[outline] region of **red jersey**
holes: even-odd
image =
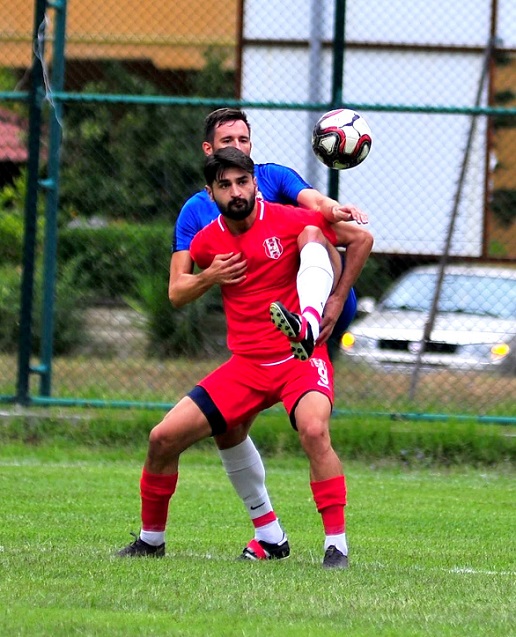
[[[244,233],[236,236],[230,232],[222,214],[195,235],[190,247],[190,254],[197,265],[202,269],[208,268],[217,254],[242,253],[242,258],[247,260],[246,280],[236,285],[221,285],[222,296],[227,325],[228,347],[233,354],[249,357],[258,362],[273,362],[289,358],[292,353],[288,340],[271,322],[269,313],[270,303],[280,300],[290,311],[300,312],[296,281],[300,261],[297,238],[307,225],[318,226],[332,244],[336,245],[336,237],[333,228],[320,213],[306,209],[287,205],[274,204],[257,200],[257,216],[251,228]]]

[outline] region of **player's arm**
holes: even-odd
[[[178,308],[197,299],[210,289],[213,285],[205,275],[204,272],[197,274],[193,274],[194,265],[193,261],[188,250],[182,250],[173,253],[171,259],[168,292],[169,299],[174,306]]]
[[[360,224],[368,223],[368,215],[352,204],[342,204],[312,188],[305,188],[298,193],[297,200],[298,204],[303,207],[318,211],[331,223],[335,223],[341,221],[355,221]]]
[[[241,254],[223,254],[215,256],[210,266],[198,273],[194,273],[194,262],[188,250],[181,250],[173,253],[171,258],[168,294],[171,302],[177,309],[199,298],[216,284],[235,284],[244,280],[247,263],[241,259]]]
[[[346,262],[342,274],[326,304],[321,325],[321,332],[318,340],[318,344],[324,343],[329,337],[342,311],[343,307],[352,287],[358,278],[372,249],[374,240],[372,234],[367,230],[351,224],[340,222],[333,226],[337,239],[337,246],[346,246]]]

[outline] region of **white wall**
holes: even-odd
[[[444,245],[471,119],[463,115],[391,113],[373,111],[361,111],[373,131],[373,147],[370,155],[362,165],[340,173],[340,200],[355,202],[369,213],[375,240],[375,251],[414,254],[441,254]],[[345,51],[343,94],[345,102],[360,104],[392,104],[466,107],[474,104],[482,67],[482,53],[451,51],[426,51],[353,47]],[[244,46],[242,77],[242,97],[245,101],[304,104],[309,101],[309,54],[307,46],[275,46],[271,39],[309,41],[311,0],[245,0],[244,39],[268,41],[266,45],[251,43]],[[459,46],[483,46],[488,38],[491,0],[463,0],[451,3],[440,0],[414,0],[410,2],[371,0],[366,4],[357,0],[346,0],[346,39],[353,42],[402,43]],[[291,110],[248,109],[253,129],[253,158],[258,162],[273,161],[291,166],[323,191],[327,190],[328,169],[321,165],[314,165],[309,146],[311,129],[319,113]],[[452,247],[453,255],[480,256],[482,245],[486,148],[486,118],[479,117]],[[332,51],[324,47],[318,76],[320,102],[329,102],[331,97]],[[500,0],[499,13],[500,31],[508,41],[516,41],[516,3]],[[326,40],[332,40],[334,0],[320,1],[322,33]]]
[[[491,0],[346,0],[346,38],[358,42],[381,42],[444,45],[483,46],[489,34]],[[309,38],[310,30],[310,9],[312,0],[244,0],[244,36],[249,39],[292,40]],[[324,26],[323,35],[326,40],[333,39],[335,0],[318,0]],[[499,11],[501,18],[505,14],[505,23],[515,14],[509,6],[513,0],[499,0]]]

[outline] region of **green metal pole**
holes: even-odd
[[[345,20],[346,0],[336,0],[335,9],[333,52],[332,96],[332,108],[337,108],[341,107],[343,99],[343,92],[342,88],[343,84],[344,60],[345,42]],[[329,196],[337,200],[339,196],[339,180],[340,174],[338,170],[330,169],[329,172],[329,187],[328,185]]]
[[[44,270],[42,324],[40,392],[42,396],[50,396],[51,390],[54,323],[54,305],[57,262],[57,251],[59,184],[60,153],[62,133],[62,103],[59,99],[52,102],[49,141],[48,177],[40,183],[46,190],[46,214],[44,252]],[[63,90],[64,82],[66,27],[66,0],[55,0],[48,5],[55,9],[55,31],[51,83],[51,99],[54,92]]]
[[[30,361],[32,345],[32,320],[37,221],[38,180],[41,137],[42,103],[44,95],[44,84],[42,62],[36,53],[39,27],[44,21],[46,4],[45,0],[36,0],[33,34],[33,51],[31,75],[31,83],[29,95],[29,127],[27,177],[27,190],[24,217],[25,225],[23,251],[20,314],[20,330],[18,352],[17,402],[28,405],[29,397]]]

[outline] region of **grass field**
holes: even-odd
[[[178,490],[171,508],[166,557],[162,560],[117,560],[112,553],[132,539],[127,532],[139,529],[138,483],[144,451],[70,445],[29,447],[20,443],[7,443],[0,450],[0,486],[2,497],[0,524],[0,634],[26,636],[246,636],[430,636],[515,635],[516,555],[514,471],[506,467],[474,469],[469,467],[407,469],[393,463],[373,466],[355,461],[346,463],[349,495],[347,514],[351,564],[349,571],[329,572],[322,570],[322,528],[309,491],[305,459],[292,456],[267,458],[268,483],[276,508],[289,535],[292,549],[291,559],[277,563],[241,563],[234,560],[252,534],[250,525],[223,472],[214,450],[190,450],[183,459]]]

